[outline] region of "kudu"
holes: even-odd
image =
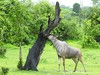
[[[64,41],[58,40],[55,36],[51,35],[49,35],[47,36],[49,40],[51,40],[53,44],[56,49],[58,57],[58,69],[60,72],[60,67],[61,57],[63,60],[64,71],[66,71],[65,68],[65,59],[72,59],[75,63],[74,73],[76,71],[77,65],[79,61],[82,63],[85,73],[86,71],[86,70],[83,63],[82,58],[82,52],[78,49],[74,48],[69,45]]]

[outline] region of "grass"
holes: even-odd
[[[6,75],[87,75],[85,74],[92,75],[96,75],[94,74],[99,75],[100,73],[100,49],[96,49],[90,48],[82,49],[80,43],[82,42],[78,41],[68,41],[68,45],[69,44],[72,46],[77,47],[81,49],[83,53],[83,59],[87,72],[85,73],[81,63],[79,62],[77,69],[77,70],[74,74],[73,70],[75,65],[73,61],[68,59],[66,59],[66,70],[69,72],[63,72],[63,66],[61,62],[61,65],[60,72],[57,72],[58,67],[58,63],[56,51],[54,47],[49,45],[51,44],[49,43],[47,43],[44,49],[44,51],[42,55],[38,66],[38,70],[39,70],[38,72],[32,71],[21,71],[17,69],[17,65],[19,60],[19,48],[15,46],[9,45],[11,44],[6,44],[5,47],[7,48],[7,52],[5,57],[0,57],[0,69],[1,67],[5,67],[9,68],[9,73]],[[31,46],[32,45],[27,45],[29,46],[24,46],[22,47],[23,53],[23,62],[27,61],[26,60],[26,56],[27,58],[28,51]],[[0,71],[1,73],[1,68]]]

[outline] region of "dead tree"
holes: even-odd
[[[47,29],[43,31],[43,25],[41,25],[39,35],[38,33],[38,37],[36,41],[32,47],[29,51],[29,53],[28,53],[26,61],[24,67],[23,65],[23,70],[31,70],[38,71],[37,68],[40,58],[41,55],[45,46],[47,38],[44,36],[47,35],[56,27],[57,27],[57,26],[59,23],[61,19],[60,16],[60,9],[59,2],[56,2],[55,11],[55,16],[54,20],[51,20],[49,15],[48,17],[48,25]]]

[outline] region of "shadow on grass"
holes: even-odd
[[[0,55],[0,59],[6,59],[7,57],[3,55]]]
[[[99,75],[100,73],[98,72],[85,72],[81,70],[77,70],[76,72],[73,72],[73,70],[68,70],[68,72],[64,72],[62,69],[59,73],[58,70],[44,70],[34,71],[28,70],[30,71],[22,70],[23,71],[16,69],[11,69],[10,72],[11,75],[96,75],[94,74]]]
[[[38,71],[41,73],[45,75],[89,75],[88,72],[80,71],[73,72],[72,70],[68,70],[67,72],[62,71],[58,72],[57,70],[48,70],[50,71],[46,70],[42,70],[44,71]]]

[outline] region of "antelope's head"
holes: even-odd
[[[52,40],[56,40],[57,38],[56,37],[52,35],[48,35],[48,39],[52,41]]]

